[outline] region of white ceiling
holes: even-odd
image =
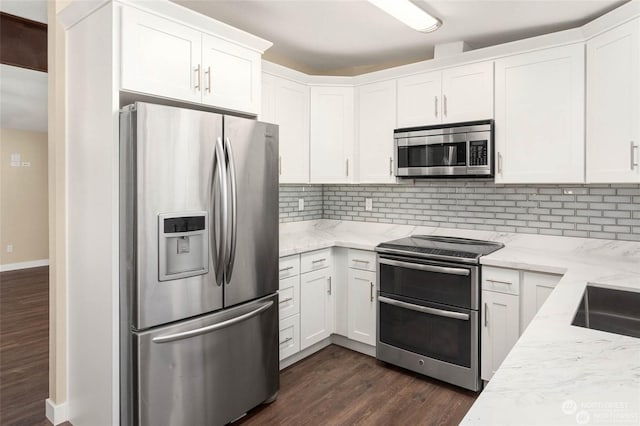
[[[432,33],[420,33],[409,28],[364,0],[171,0],[194,10],[273,42],[274,46],[265,53],[265,59],[311,74],[336,75],[353,75],[433,58],[434,45],[457,41],[465,41],[474,49],[577,27],[623,4],[628,0],[444,0],[436,1],[412,0],[417,4],[443,21],[443,27]]]
[[[47,132],[48,128],[47,115],[48,83],[48,77],[47,73],[1,64],[0,69],[0,127],[24,130]],[[0,11],[25,18],[40,22],[47,23],[47,0],[0,0]]]
[[[0,69],[0,127],[5,128],[47,132],[47,99],[48,77],[47,73],[1,64]]]

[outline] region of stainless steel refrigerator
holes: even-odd
[[[278,335],[278,126],[242,118],[146,103],[136,103],[121,110],[120,163],[121,425],[215,425],[228,423],[259,404],[275,399],[279,388]]]

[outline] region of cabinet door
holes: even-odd
[[[519,337],[519,296],[487,291],[482,291],[483,302],[482,307],[482,316],[481,357],[481,378],[488,381],[499,367]]]
[[[508,57],[495,62],[496,77],[495,98],[495,138],[497,165],[495,181],[499,183],[584,183],[584,45],[577,44]]]
[[[274,123],[279,125],[279,177],[280,183],[309,183],[309,88],[305,85],[285,79],[275,77]]]
[[[376,280],[376,272],[349,269],[348,274],[348,336],[350,339],[374,346],[376,338],[376,290],[375,286]]]
[[[528,272],[523,273],[521,296],[521,306],[522,308],[520,326],[520,334],[524,331],[540,308],[544,303],[551,293],[560,279],[560,275],[542,273]]]
[[[354,134],[354,91],[352,87],[313,87],[310,89],[311,101],[310,136],[310,175],[312,183],[331,183],[350,182],[353,177],[353,163],[352,159]]]
[[[393,80],[361,86],[357,90],[357,122],[358,146],[357,150],[358,178],[359,183],[383,183],[396,182],[393,170],[393,132],[396,126],[396,82]]]
[[[301,275],[300,333],[301,333],[300,349],[304,349],[330,336],[333,328],[333,302],[331,276],[331,268],[309,272]]]
[[[258,115],[260,108],[261,55],[259,53],[213,36],[203,34],[202,39],[202,103],[222,108],[254,114]]]
[[[442,100],[443,122],[459,122],[493,118],[493,61],[474,64],[447,69],[442,72]]]
[[[282,360],[300,351],[300,332],[299,328],[300,324],[300,315],[295,315],[279,321],[279,360]]]
[[[132,8],[122,8],[122,28],[121,89],[131,91],[200,103],[202,94],[201,89],[202,68],[201,63],[201,33],[178,23]]]
[[[441,111],[442,73],[438,70],[437,72],[423,73],[398,79],[397,83],[397,127],[401,128],[441,123]]]
[[[640,147],[640,84],[640,18],[591,39],[587,44],[587,183],[640,182]]]

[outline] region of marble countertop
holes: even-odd
[[[381,242],[417,234],[454,236],[503,242],[506,247],[481,259],[481,264],[525,270],[563,274],[562,278],[463,420],[463,425],[565,425],[588,424],[613,425],[640,425],[640,339],[572,326],[571,322],[587,284],[640,292],[640,243],[456,229],[341,221],[320,220],[280,224],[280,256],[334,246],[371,250]]]

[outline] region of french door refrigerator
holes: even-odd
[[[124,108],[120,115],[120,171],[121,425],[215,425],[228,423],[261,403],[275,399],[279,388],[278,336],[278,126],[243,118],[139,102]]]

